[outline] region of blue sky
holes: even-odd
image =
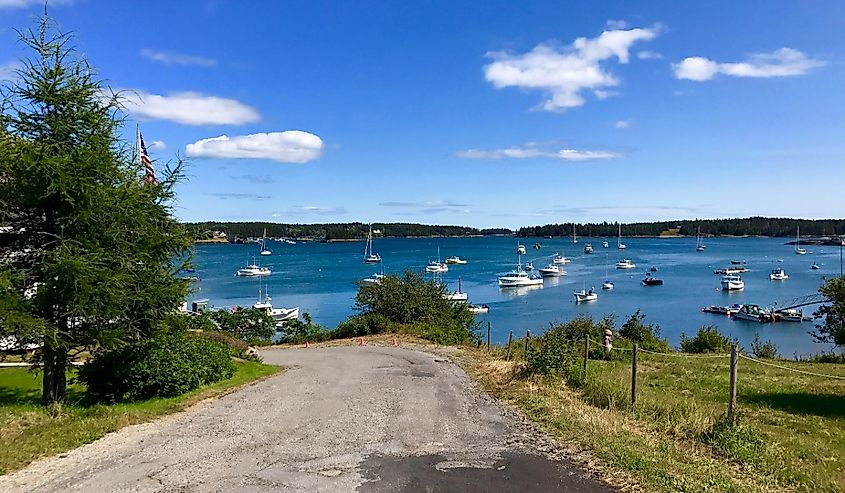
[[[128,139],[139,122],[153,158],[162,162],[180,155],[189,158],[189,180],[180,186],[177,213],[184,220],[266,220],[280,222],[400,221],[506,227],[572,221],[624,221],[762,215],[816,218],[843,216],[845,141],[845,3],[839,1],[591,2],[326,2],[146,1],[142,8],[129,2],[69,0],[51,3],[50,11],[63,30],[76,32],[76,44],[113,88],[130,89]],[[41,1],[0,0],[0,77],[8,77],[23,50],[13,29],[32,26]]]

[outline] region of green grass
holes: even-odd
[[[40,405],[40,377],[25,368],[0,368],[0,474],[7,474],[23,467],[35,460],[67,451],[93,441],[109,433],[129,425],[150,421],[157,417],[179,411],[196,402],[280,371],[278,367],[256,362],[238,361],[236,374],[230,379],[206,386],[178,397],[155,399],[137,402],[106,405],[101,404],[89,405],[85,403],[82,386],[75,384],[69,385],[67,402],[61,407],[47,408]]]
[[[528,416],[565,441],[590,451],[606,469],[606,474],[616,482],[654,491],[845,491],[845,381],[802,375],[740,359],[738,378],[739,425],[724,422],[728,390],[728,360],[681,358],[640,353],[637,410],[630,409],[630,361],[590,361],[590,376],[576,389],[559,378],[521,375],[518,362],[503,362],[499,352],[489,356],[483,351],[464,350],[466,367],[487,390],[519,406]],[[819,373],[845,376],[845,364],[777,362],[781,365]],[[514,351],[519,359],[521,351]]]

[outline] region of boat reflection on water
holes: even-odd
[[[504,288],[500,287],[500,293],[504,296],[510,298],[520,296],[524,296],[528,294],[533,291],[543,289],[543,283],[538,285],[524,286],[508,287]]]

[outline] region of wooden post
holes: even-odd
[[[584,355],[583,370],[585,377],[586,375],[588,366],[589,348],[589,336],[585,334],[584,343]]]
[[[509,331],[509,336],[507,348],[507,353],[506,360],[509,361],[511,356],[511,346],[513,334],[513,330]]]
[[[529,345],[531,334],[530,330],[527,330],[526,332],[526,336],[524,350],[525,354],[527,355]]]
[[[491,343],[490,339],[491,335],[491,325],[490,321],[488,321],[487,326],[487,350],[488,354],[490,351],[490,347]]]
[[[632,354],[632,366],[631,389],[631,402],[632,410],[635,409],[636,404],[637,386],[637,379],[638,357],[638,345],[634,343]]]
[[[733,423],[736,409],[736,399],[737,367],[738,363],[737,352],[737,348],[735,344],[731,344],[730,363],[729,399],[727,414],[728,419]]]

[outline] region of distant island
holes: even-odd
[[[616,237],[619,223],[562,223],[523,227],[515,231],[507,228],[479,228],[449,225],[431,225],[412,223],[361,223],[293,224],[262,222],[207,222],[185,223],[195,233],[198,243],[219,243],[251,241],[262,236],[265,231],[269,238],[286,238],[308,241],[354,241],[364,239],[372,227],[374,235],[389,237],[459,237],[505,235],[514,235],[518,237],[569,237],[574,233],[579,237]],[[784,218],[750,217],[746,218],[679,220],[674,221],[642,222],[622,224],[622,234],[627,237],[677,237],[694,236],[699,233],[705,236],[745,236],[794,237],[799,226],[803,237],[819,237],[818,241],[837,241],[845,232],[845,219],[823,219],[815,220]]]

